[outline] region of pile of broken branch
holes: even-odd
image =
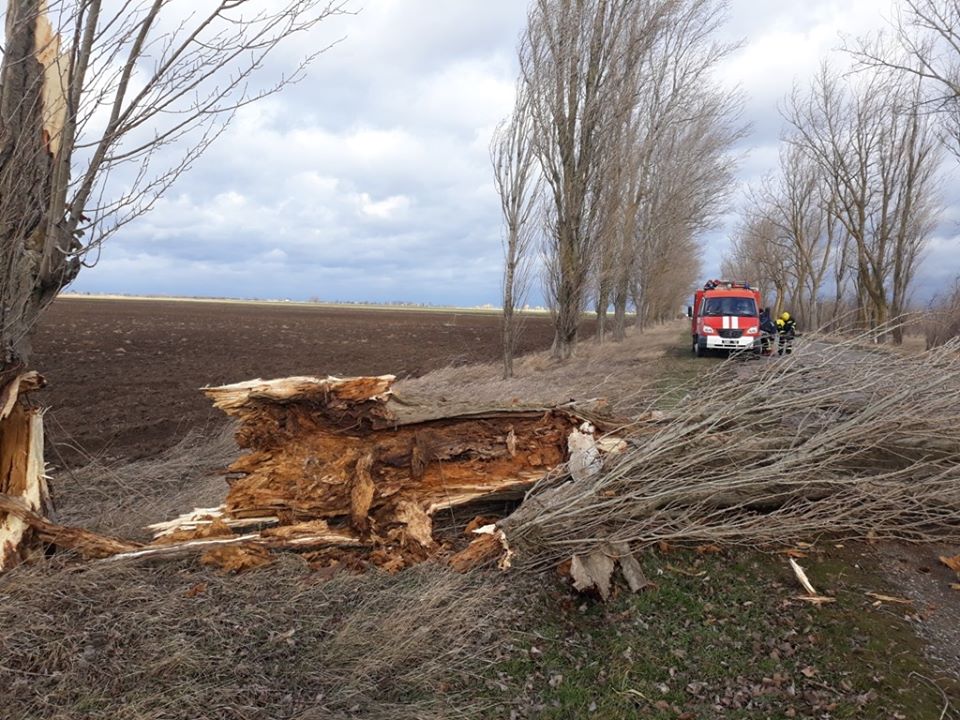
[[[629,446],[587,484],[561,481],[539,483],[502,527],[516,553],[536,564],[557,563],[574,552],[603,551],[610,542],[644,547],[657,542],[764,546],[825,535],[847,539],[960,542],[960,345],[958,341],[914,357],[864,348],[858,340],[838,343],[812,339],[791,355],[768,362],[728,364],[695,384],[670,421],[652,429],[644,423],[624,431]]]
[[[5,488],[0,496],[0,519],[20,527],[19,540],[6,539],[7,561],[47,542],[95,559],[161,558],[200,552],[204,561],[234,570],[265,564],[277,550],[304,552],[315,567],[380,567],[390,571],[439,557],[461,570],[488,563],[546,566],[569,561],[576,584],[606,593],[617,562],[634,590],[644,583],[630,551],[656,542],[766,545],[825,534],[843,537],[949,541],[960,540],[960,363],[955,343],[912,357],[811,339],[789,357],[754,363],[723,363],[690,386],[687,397],[668,415],[651,408],[629,421],[599,418],[595,407],[541,407],[479,402],[471,412],[449,415],[439,404],[409,404],[393,393],[391,376],[342,379],[303,377],[242,383],[205,390],[216,406],[238,421],[237,441],[248,452],[230,465],[225,503],[150,526],[155,540],[139,544],[57,525],[44,517],[42,505]],[[471,508],[488,508],[500,500],[498,517],[477,517]],[[440,513],[458,528],[453,534],[434,527]]]

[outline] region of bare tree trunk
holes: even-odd
[[[502,345],[504,379],[513,376],[513,358],[516,350],[520,325],[515,311],[518,304],[522,306],[528,289],[530,254],[533,237],[533,229],[541,197],[542,179],[537,171],[531,135],[532,125],[529,96],[524,87],[520,84],[511,117],[498,125],[490,145],[490,155],[496,188],[499,196],[504,227],[504,255]]]
[[[50,4],[61,37],[47,16],[47,0],[8,0],[0,77],[0,368],[27,364],[30,353],[29,336],[41,314],[58,292],[76,277],[86,253],[95,252],[110,234],[150,210],[155,202],[220,133],[233,112],[296,81],[321,47],[275,84],[252,91],[250,81],[281,41],[310,29],[329,16],[342,13],[346,0],[280,0],[269,5],[258,0],[217,0],[194,12],[164,0],[140,3],[105,3],[101,0]],[[150,168],[162,147],[176,143],[178,147],[168,168]],[[124,183],[107,184],[107,179],[129,170]]]
[[[508,284],[504,292],[504,304],[502,317],[501,338],[503,362],[503,375],[504,379],[513,377],[513,363],[516,338],[514,324],[514,317],[513,300]],[[506,283],[512,283],[512,272],[508,270]]]
[[[63,241],[62,223],[55,200],[68,178],[56,175],[60,168],[61,138],[66,109],[66,101],[61,80],[65,60],[59,54],[59,41],[41,10],[41,0],[13,0],[8,6],[6,38],[0,75],[0,369],[26,365],[30,359],[30,334],[41,313],[61,288],[75,278],[80,263],[67,257],[72,245]]]
[[[583,308],[584,282],[582,278],[583,268],[579,263],[568,258],[561,257],[561,263],[565,265],[559,278],[554,315],[555,335],[551,353],[555,359],[563,361],[571,359],[577,341],[581,315]]]
[[[607,333],[607,326],[608,308],[610,301],[610,293],[609,288],[605,283],[598,288],[596,310],[597,327],[596,334],[598,342],[602,344],[605,341]]]
[[[619,342],[625,339],[626,335],[626,312],[628,300],[628,281],[625,276],[618,283],[615,291],[614,300],[614,318],[613,337],[614,341]]]

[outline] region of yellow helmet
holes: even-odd
[[[785,321],[781,318],[777,318],[776,323],[777,327],[780,328],[784,327],[785,323]]]
[[[781,314],[780,319],[785,322],[790,320],[790,313],[785,311]]]

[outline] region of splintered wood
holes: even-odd
[[[517,407],[479,407],[465,414],[446,415],[441,407],[406,403],[392,395],[393,376],[342,378],[293,377],[269,381],[257,380],[204,390],[216,406],[238,421],[237,442],[247,452],[228,468],[229,487],[222,507],[195,511],[178,519],[152,526],[157,538],[150,546],[117,556],[138,557],[169,554],[191,548],[228,545],[252,548],[336,550],[337,557],[360,552],[365,562],[393,570],[448,552],[450,543],[434,536],[433,519],[438,512],[481,501],[520,499],[528,488],[567,460],[568,437],[584,420],[569,408]],[[224,567],[233,567],[241,553],[225,550],[203,556],[206,563],[224,557]],[[469,554],[454,561],[456,567],[467,568]],[[501,556],[506,550],[499,539],[493,541]],[[259,551],[242,557],[263,557]]]
[[[8,568],[37,548],[34,528],[24,517],[24,513],[42,515],[50,502],[44,470],[42,413],[38,410],[26,407],[21,400],[21,395],[42,385],[42,379],[35,373],[23,373],[14,377],[0,387],[0,571]]]
[[[521,500],[528,489],[548,475],[583,483],[601,470],[604,456],[625,450],[622,439],[596,437],[596,426],[572,407],[480,406],[451,414],[442,404],[404,402],[392,393],[393,376],[347,378],[294,377],[268,381],[257,380],[203,390],[217,407],[238,421],[237,442],[246,452],[227,469],[227,488],[223,505],[194,511],[148,527],[155,537],[150,543],[126,541],[56,524],[45,517],[41,419],[15,400],[21,377],[0,394],[3,471],[0,488],[0,529],[4,558],[22,555],[30,538],[76,552],[84,558],[108,561],[201,556],[201,562],[230,571],[250,569],[271,562],[275,551],[300,551],[317,569],[380,567],[389,573],[428,559],[442,559],[460,572],[486,564],[509,568],[514,553],[503,528],[490,515],[455,515],[454,509],[480,502],[488,512],[492,501]],[[572,558],[573,578],[579,591],[596,590],[604,599],[609,595],[613,570],[617,564],[634,592],[648,585],[638,564],[624,545],[609,545],[603,553]],[[433,519],[443,510],[445,531],[436,534]]]

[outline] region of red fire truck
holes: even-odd
[[[759,291],[745,282],[721,280],[711,280],[695,293],[694,304],[687,310],[692,322],[692,350],[699,357],[711,350],[736,351],[754,350],[759,351],[761,346],[760,313],[761,300]]]

